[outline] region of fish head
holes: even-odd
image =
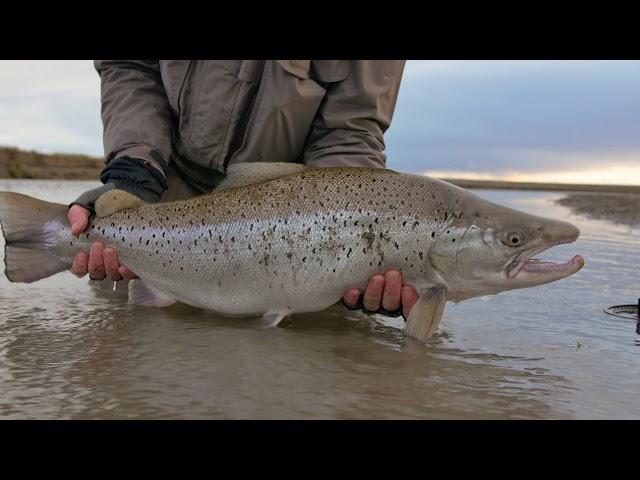
[[[430,261],[448,286],[448,298],[455,301],[478,296],[491,295],[507,290],[537,286],[564,278],[579,271],[584,266],[584,259],[578,255],[565,262],[557,262],[538,260],[534,256],[557,245],[575,242],[581,232],[571,223],[538,216],[495,204],[467,192],[456,208],[456,212],[440,233],[430,253]]]

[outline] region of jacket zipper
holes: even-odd
[[[265,62],[264,59],[261,64],[260,72],[257,80],[258,84],[249,101],[241,120],[241,127],[233,137],[230,143],[229,149],[224,159],[223,166],[225,172],[231,159],[236,152],[240,149],[244,142],[245,135],[252,116],[258,94],[259,94],[262,87],[261,83],[265,66]]]

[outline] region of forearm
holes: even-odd
[[[127,157],[143,159],[163,173],[172,155],[172,147],[171,140],[174,127],[172,117],[172,111],[162,81],[157,61],[127,60],[95,60],[95,66],[101,78],[101,95],[105,158],[107,164],[120,157]]]
[[[405,61],[352,61],[349,75],[345,80],[329,85],[325,98],[313,123],[312,130],[307,140],[303,162],[308,165],[317,167],[344,166],[384,168],[386,164],[384,133],[390,126],[397,98]]]

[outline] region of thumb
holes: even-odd
[[[85,230],[88,224],[89,211],[83,207],[76,204],[71,206],[68,212],[68,218],[70,223],[72,227],[72,235],[77,236],[83,231]]]

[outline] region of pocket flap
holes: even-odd
[[[311,60],[277,60],[277,63],[284,69],[288,72],[300,78],[305,79],[309,78],[309,72],[311,65]]]

